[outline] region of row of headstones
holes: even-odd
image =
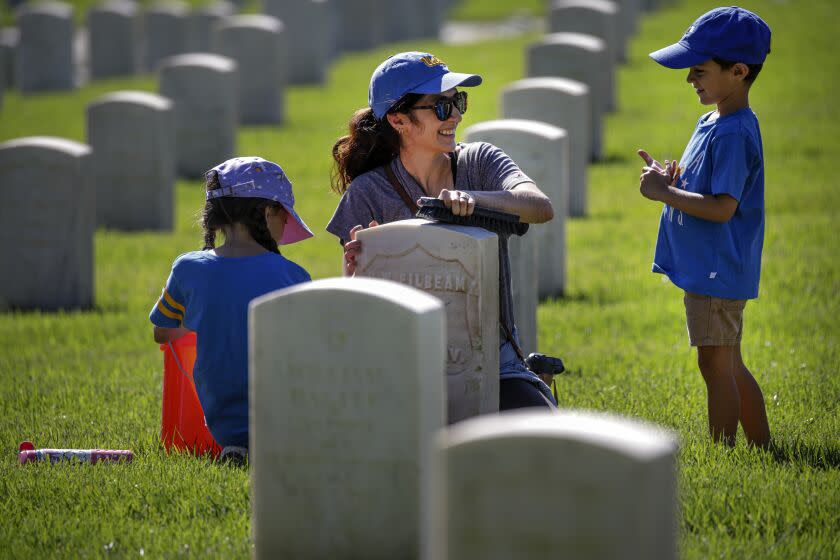
[[[250,311],[250,434],[252,525],[256,558],[337,558],[453,560],[677,558],[676,441],[671,434],[637,421],[591,413],[539,411],[498,414],[498,362],[497,249],[498,237],[483,230],[411,220],[366,230],[361,274],[396,279],[340,278],[321,280],[269,294],[253,302]],[[466,361],[453,359],[459,342],[465,344]]]
[[[173,226],[174,188],[176,173],[194,177],[235,153],[235,138],[240,98],[251,92],[251,98],[259,97],[258,80],[253,80],[248,88],[237,88],[237,62],[230,58],[208,54],[187,54],[168,58],[160,68],[160,95],[136,91],[124,91],[108,94],[90,103],[87,109],[87,144],[52,137],[27,137],[0,143],[0,183],[3,187],[4,204],[0,205],[0,239],[7,242],[17,265],[0,278],[0,308],[44,309],[85,308],[93,306],[93,237],[96,226],[127,230],[170,230]],[[273,106],[277,107],[277,91],[272,89],[265,97],[274,97]],[[62,232],[56,235],[56,224],[61,224]],[[25,211],[38,206],[38,213]]]
[[[404,40],[438,35],[448,0],[434,0],[424,3],[402,0],[263,0],[263,12],[275,18],[284,38],[278,49],[283,56],[282,72],[290,83],[324,83],[328,62],[338,52],[372,48],[386,41]],[[191,11],[186,3],[176,0],[155,4],[141,13],[133,0],[108,0],[88,11],[87,28],[90,74],[93,79],[130,75],[143,71],[154,71],[162,60],[175,55],[194,52],[219,52],[219,47],[214,37],[216,27],[236,13],[234,4],[223,1]],[[74,52],[75,31],[72,5],[50,1],[23,5],[17,12],[18,29],[4,29],[0,41],[0,84],[6,88],[14,84],[23,92],[73,89],[77,85]]]
[[[526,78],[507,85],[501,92],[501,119],[477,124],[468,128],[465,133],[467,141],[487,141],[502,148],[544,191],[553,202],[555,217],[549,224],[535,225],[526,237],[509,239],[514,309],[521,344],[526,353],[537,350],[537,305],[539,300],[561,296],[565,293],[566,271],[566,246],[565,223],[567,216],[585,216],[587,209],[587,167],[590,161],[602,159],[602,130],[603,114],[616,109],[615,66],[625,59],[625,45],[636,26],[640,0],[620,0],[621,4],[608,0],[555,0],[550,7],[548,17],[548,34],[526,48]]]
[[[526,352],[537,351],[537,301],[564,295],[566,286],[566,246],[565,221],[567,216],[580,217],[587,213],[587,165],[603,158],[603,116],[617,109],[615,81],[616,65],[626,60],[626,43],[636,28],[640,11],[658,8],[659,2],[648,0],[554,0],[550,6],[547,20],[548,34],[526,48],[526,78],[507,85],[501,92],[501,119],[477,124],[465,131],[466,141],[486,141],[502,148],[546,192],[554,206],[555,218],[547,224],[532,226],[531,232],[523,238],[512,237],[509,241],[515,314],[521,345]]]

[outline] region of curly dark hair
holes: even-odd
[[[241,223],[247,228],[251,237],[267,250],[279,254],[279,249],[267,226],[265,218],[265,209],[270,207],[276,210],[283,208],[281,204],[267,199],[255,198],[220,197],[205,201],[205,205],[200,217],[200,222],[204,232],[204,245],[203,250],[210,250],[215,248],[216,233],[225,226]],[[208,192],[221,187],[217,173],[213,172],[207,176],[205,187]]]
[[[389,162],[399,155],[400,137],[385,117],[377,119],[370,108],[362,108],[355,112],[349,123],[349,133],[339,138],[333,146],[332,153],[335,165],[331,183],[334,191],[339,194],[343,194],[352,180],[364,173]],[[388,112],[408,114],[412,122],[418,122],[410,110],[423,95],[410,93],[402,97]]]

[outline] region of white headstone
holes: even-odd
[[[0,276],[0,308],[18,308],[31,309],[88,308],[94,304],[93,241],[95,225],[95,196],[93,188],[90,147],[80,143],[54,137],[27,137],[0,143],[0,243],[4,248],[6,266]]]
[[[526,242],[537,243],[538,292],[539,298],[560,297],[565,291],[565,267],[566,255],[565,218],[567,211],[569,176],[569,139],[565,130],[543,122],[514,119],[503,119],[480,123],[469,127],[464,134],[467,141],[484,141],[496,145],[511,157],[517,164],[551,200],[554,212],[554,219],[545,224],[532,224],[526,236]],[[523,313],[536,316],[536,298],[523,292],[529,299],[523,303]],[[514,265],[515,258],[511,250],[511,270],[520,265]],[[519,310],[514,315],[518,325],[521,319]],[[530,341],[535,346],[535,338]]]
[[[105,95],[88,105],[87,112],[88,141],[93,151],[97,225],[121,230],[170,230],[173,226],[175,167],[175,130],[174,113],[171,101],[158,95],[136,91],[122,91]]]
[[[626,60],[624,36],[621,20],[623,16],[619,4],[610,0],[554,0],[549,11],[548,26],[549,33],[566,32],[572,32],[593,35],[604,40],[612,61],[617,62]]]
[[[568,79],[543,77],[544,78],[529,78],[512,82],[503,88],[501,94],[501,111],[504,118],[539,120],[566,130],[569,138],[569,183],[568,212],[570,216],[582,216],[586,214],[588,181],[587,167],[589,162],[590,138],[590,105],[589,88],[584,83]]]
[[[141,39],[141,31],[136,4],[129,0],[111,0],[93,8],[88,13],[88,31],[90,43],[89,53],[90,61],[90,74],[93,79],[117,76],[126,76],[134,74],[137,70],[139,62],[138,46]]]
[[[418,219],[394,222],[359,232],[356,238],[361,241],[363,249],[357,260],[356,275],[382,278],[403,283],[422,290],[442,300],[445,305],[448,337],[446,355],[447,387],[447,419],[450,424],[475,415],[498,411],[499,387],[499,262],[498,236],[483,229],[440,224]]]
[[[410,0],[393,0],[385,3],[386,14],[385,41],[389,42],[406,41],[419,38],[438,38],[445,14],[444,0],[429,0],[422,2],[418,2]]]
[[[602,158],[602,114],[610,109],[610,100],[613,94],[614,64],[608,58],[604,42],[596,37],[574,33],[557,33],[544,36],[540,41],[529,46],[527,50],[527,73],[529,77],[539,77],[543,76],[568,78],[585,83],[590,89],[591,146],[591,158],[596,159]]]
[[[234,156],[238,121],[238,72],[236,62],[230,58],[211,54],[196,53],[175,56],[161,62],[159,74],[160,93],[174,102],[175,108],[177,159],[176,165],[178,173],[190,177],[198,177],[212,167]]]
[[[198,7],[187,16],[187,26],[188,30],[187,47],[187,52],[217,52],[214,48],[213,39],[216,27],[223,19],[236,14],[236,5],[226,1],[218,1],[214,3]]]
[[[16,83],[19,90],[24,93],[41,91],[70,90],[75,88],[73,47],[74,35],[73,10],[70,5],[60,2],[47,1],[42,3],[25,4],[17,11],[17,22],[20,33],[16,64]]]
[[[638,19],[642,8],[642,0],[618,0],[620,7],[620,27],[623,31],[625,44],[626,45],[628,40],[636,33]]]
[[[15,69],[16,57],[16,53],[19,42],[19,29],[10,27],[0,29],[0,63],[4,68],[4,79],[0,84],[0,88],[11,88],[14,86],[16,73]]]
[[[420,506],[428,485],[431,438],[444,424],[444,313],[440,301],[410,287],[374,279],[333,278],[300,285],[255,299],[250,307],[250,438],[252,525],[256,559],[363,558],[373,560],[418,559],[422,519],[428,518]]]
[[[591,413],[530,411],[475,418],[442,431],[436,441],[436,453],[432,470],[431,513],[432,533],[429,560],[508,560],[515,558],[538,560],[565,558],[576,560],[645,559],[673,560],[677,558],[677,445],[673,434],[634,420]]]
[[[188,22],[187,17],[189,9],[186,3],[179,0],[165,0],[149,7],[144,16],[144,67],[146,71],[155,72],[163,59],[187,52]]]
[[[321,84],[325,82],[330,58],[334,47],[335,38],[332,32],[331,21],[335,9],[334,3],[329,0],[264,0],[264,9],[266,13],[280,19],[285,25],[286,44],[291,56],[287,56],[288,84]]]
[[[337,0],[335,6],[338,16],[338,27],[337,31],[338,47],[340,51],[355,51],[371,49],[382,44],[385,39],[386,15],[386,3],[391,0]]]
[[[216,28],[215,43],[217,52],[236,61],[239,73],[243,79],[239,82],[239,118],[241,123],[250,124],[278,124],[284,121],[284,92],[286,81],[287,57],[291,55],[287,50],[283,23],[275,17],[261,14],[235,15],[224,19]]]

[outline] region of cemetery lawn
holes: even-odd
[[[679,434],[680,547],[683,558],[840,558],[840,328],[840,245],[837,222],[840,199],[833,167],[840,152],[839,65],[833,43],[840,31],[833,0],[742,2],[762,15],[774,30],[773,51],[753,89],[751,103],[760,120],[765,148],[767,222],[760,298],[747,306],[742,354],[763,389],[776,450],[768,453],[745,447],[742,432],[734,450],[710,444],[706,427],[705,388],[686,340],[681,292],[659,276],[649,272],[661,206],[642,198],[637,189],[641,163],[634,151],[641,146],[662,159],[679,157],[703,108],[684,80],[685,72],[665,70],[646,58],[648,52],[676,40],[695,17],[717,4],[706,0],[688,0],[645,17],[629,48],[629,62],[619,69],[620,108],[605,120],[606,160],[590,167],[590,215],[568,221],[568,296],[539,305],[540,350],[563,357],[571,374],[560,378],[561,407],[616,412],[669,426]],[[248,471],[182,455],[166,455],[159,443],[162,355],[152,340],[148,311],[159,295],[174,257],[202,244],[195,217],[204,197],[198,182],[178,181],[175,231],[166,233],[97,231],[95,242],[96,306],[93,310],[55,313],[3,312],[0,319],[0,557],[178,556],[247,557],[251,551]],[[283,250],[317,279],[339,274],[341,254],[336,240],[323,230],[339,198],[329,190],[330,148],[355,108],[365,105],[369,73],[389,53],[417,48],[431,50],[457,70],[483,73],[485,85],[470,91],[470,108],[461,127],[497,117],[499,88],[523,76],[524,48],[536,35],[453,48],[432,42],[393,45],[338,60],[325,87],[293,87],[287,98],[287,126],[241,128],[238,153],[278,160],[294,181],[300,211],[318,237]],[[130,88],[156,91],[156,81],[148,77],[95,83],[76,92],[26,97],[7,91],[0,114],[0,140],[44,133],[84,141],[84,105],[107,91]],[[122,466],[18,465],[15,450],[22,439],[31,439],[38,447],[133,448],[135,463]],[[534,473],[550,484],[552,473]]]

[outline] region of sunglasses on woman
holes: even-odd
[[[442,97],[438,98],[434,105],[424,105],[412,106],[410,110],[421,109],[433,109],[438,120],[445,121],[451,117],[453,106],[457,108],[462,116],[467,110],[467,92],[463,91],[459,91],[454,96],[448,97]]]

